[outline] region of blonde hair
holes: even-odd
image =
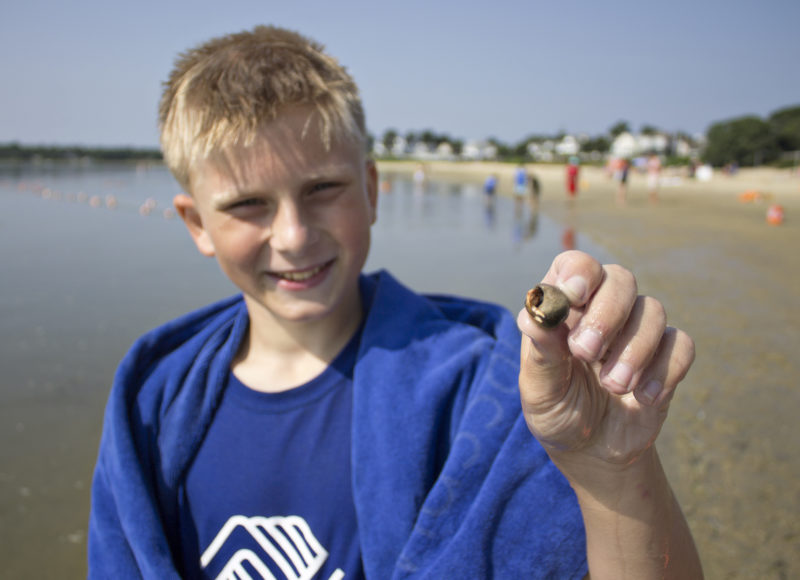
[[[329,147],[334,136],[366,143],[365,116],[356,83],[336,59],[326,54],[323,46],[295,32],[271,26],[258,26],[251,30],[219,37],[179,55],[172,72],[165,83],[159,109],[161,144],[166,164],[186,191],[190,192],[190,173],[196,163],[233,145],[247,146],[253,143],[258,131],[264,124],[276,119],[284,108],[293,105],[309,105],[315,110],[324,144]]]

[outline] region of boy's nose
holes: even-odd
[[[314,242],[316,237],[315,231],[304,212],[302,207],[293,202],[285,202],[280,204],[273,218],[270,230],[270,244],[274,250],[286,252],[298,252]]]

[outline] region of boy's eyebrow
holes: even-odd
[[[215,209],[219,209],[225,207],[229,203],[241,197],[242,193],[235,190],[226,190],[213,193],[211,197],[211,202]]]

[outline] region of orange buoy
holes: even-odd
[[[767,223],[771,225],[782,225],[784,218],[784,211],[782,205],[774,204],[770,205],[767,211],[766,218]]]

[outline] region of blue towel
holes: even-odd
[[[386,272],[360,278],[367,315],[354,374],[353,439],[353,487],[365,571],[368,578],[582,578],[587,572],[584,529],[574,492],[529,432],[521,415],[517,385],[520,336],[511,313],[495,305],[452,297],[419,295],[403,287]],[[240,295],[188,314],[139,338],[119,366],[109,399],[93,486],[89,541],[90,578],[180,578],[172,556],[178,546],[177,509],[183,477],[215,413],[229,367],[248,326],[247,310]]]

